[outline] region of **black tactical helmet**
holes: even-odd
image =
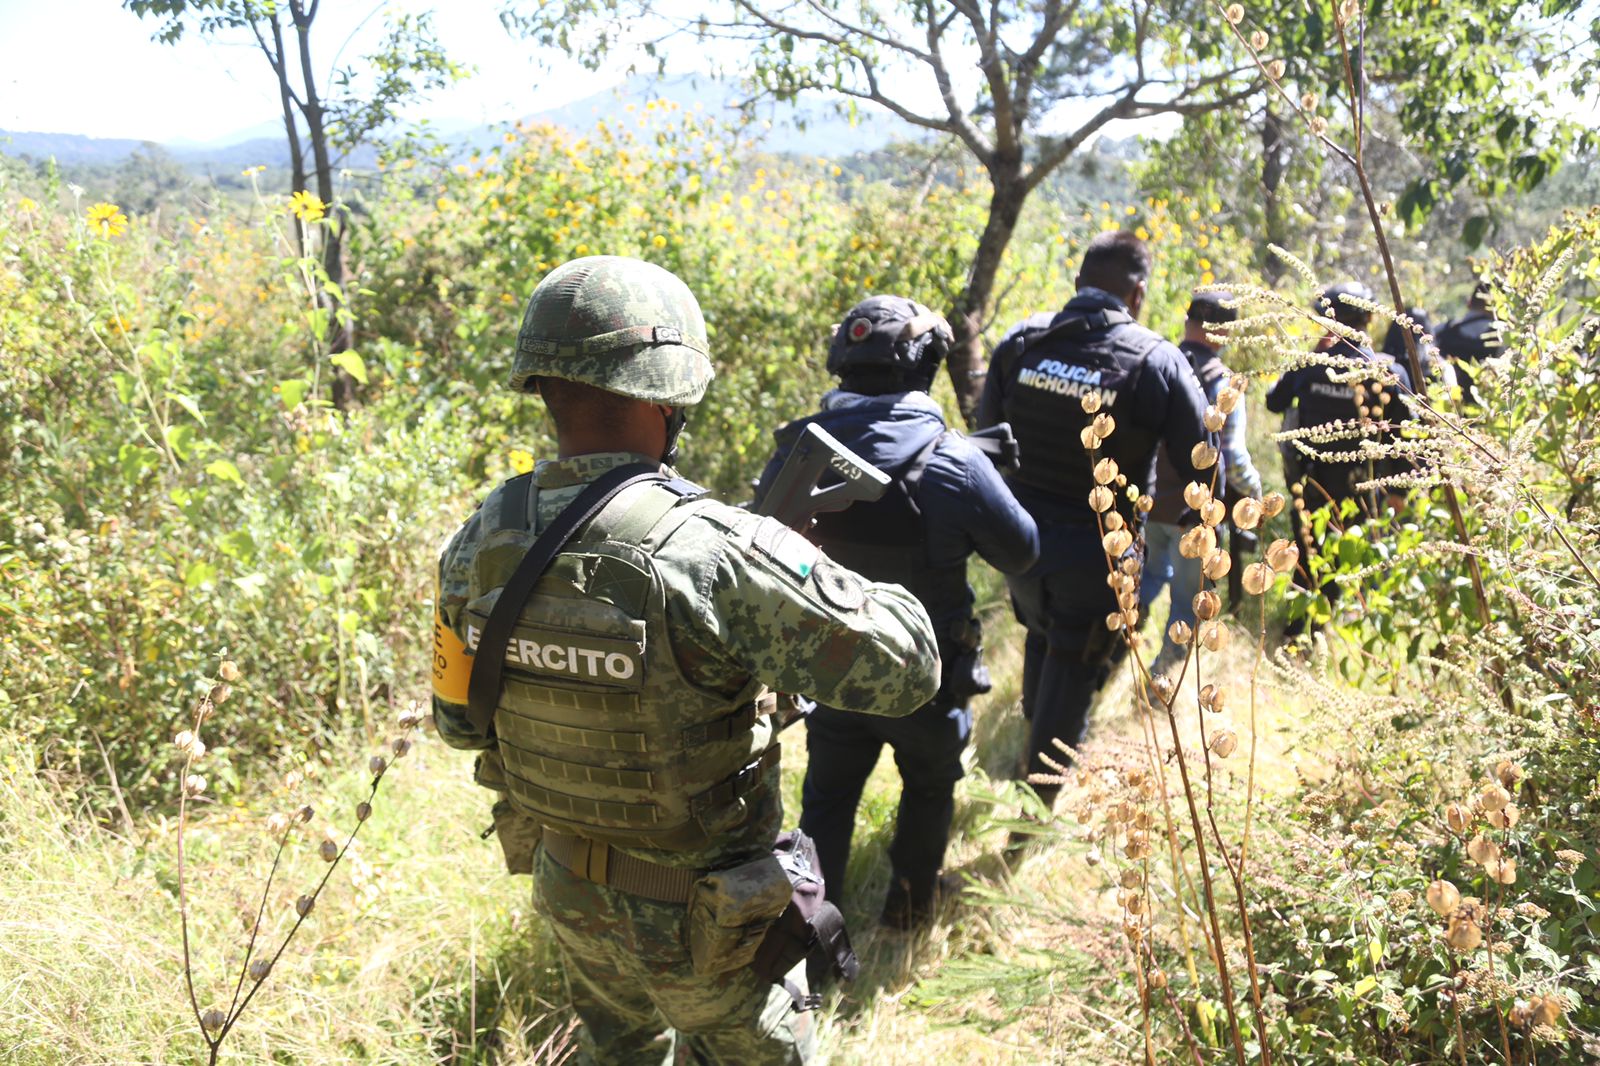
[[[849,311],[834,332],[826,363],[827,370],[840,379],[871,380],[889,386],[928,388],[953,339],[953,332],[944,317],[915,301],[898,296],[880,295],[867,298]]]
[[[1187,319],[1207,323],[1223,323],[1236,321],[1239,313],[1237,298],[1227,293],[1216,291],[1200,291],[1194,293],[1187,312]]]
[[[1327,287],[1319,296],[1317,307],[1319,313],[1353,329],[1365,329],[1370,319],[1370,312],[1364,308],[1345,301],[1345,297],[1365,303],[1372,303],[1373,293],[1367,286],[1357,281],[1346,281]]]

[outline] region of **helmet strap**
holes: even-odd
[[[665,417],[666,439],[666,446],[661,459],[662,464],[670,466],[675,465],[678,457],[678,446],[679,438],[686,425],[688,417],[688,410],[686,406],[672,406]]]

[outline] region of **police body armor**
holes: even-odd
[[[958,707],[970,696],[989,690],[988,676],[981,663],[981,623],[972,613],[972,594],[968,585],[965,560],[936,567],[929,558],[923,514],[917,500],[923,473],[949,430],[941,430],[907,460],[894,467],[882,466],[869,450],[862,455],[894,480],[890,489],[877,501],[856,503],[841,511],[819,514],[809,537],[833,560],[875,582],[901,584],[919,600],[935,622],[943,672],[937,699]]]
[[[1159,449],[1153,493],[1154,506],[1147,516],[1149,521],[1177,524],[1188,507],[1182,496],[1185,486],[1165,447]],[[1228,376],[1228,371],[1215,350],[1207,346],[1191,342],[1185,342],[1178,347],[1188,360],[1198,379],[1208,402],[1214,402]],[[1223,500],[1231,506],[1236,497],[1223,486]]]
[[[1332,367],[1313,367],[1303,391],[1297,398],[1299,429],[1309,429],[1337,422],[1358,421],[1363,402],[1371,409],[1378,406],[1376,395],[1380,388],[1375,381],[1348,383],[1334,381]],[[1342,440],[1310,445],[1320,454],[1333,456],[1350,454],[1350,461],[1312,458],[1301,453],[1305,478],[1316,483],[1334,501],[1357,497],[1355,484],[1372,476],[1371,463],[1356,457],[1360,442]],[[1387,366],[1389,358],[1341,340],[1329,354],[1351,359],[1366,359],[1377,372]],[[1313,509],[1326,501],[1308,485],[1306,493],[1307,506]],[[1367,398],[1364,402],[1357,397],[1358,384],[1366,392]]]
[[[1083,409],[1083,396],[1094,392],[1100,398],[1100,410],[1115,419],[1116,429],[1102,449],[1132,481],[1145,487],[1150,481],[1150,462],[1160,438],[1156,432],[1136,424],[1133,416],[1135,393],[1148,356],[1164,341],[1160,336],[1137,325],[1128,313],[1115,309],[1036,314],[1027,319],[1012,343],[1018,348],[1006,365],[1014,386],[1005,397],[1002,412],[1016,434],[1023,456],[1022,466],[1009,480],[1087,505],[1087,497],[1094,484],[1091,463],[1086,462],[1078,438],[1094,416]],[[1126,519],[1133,517],[1127,502],[1118,493],[1118,507]]]
[[[753,680],[732,696],[700,689],[681,674],[669,640],[663,583],[651,557],[698,510],[701,491],[681,481],[631,487],[604,509],[555,558],[522,610],[507,646],[502,692],[493,720],[510,800],[544,826],[614,845],[678,851],[698,848],[747,817],[744,796],[770,782],[777,766],[761,683]],[[506,483],[484,507],[497,509],[497,524],[476,553],[475,590],[484,590],[465,607],[469,646],[475,645],[501,590],[533,540],[531,516],[537,514],[537,494],[526,475]]]

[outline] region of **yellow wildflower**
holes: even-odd
[[[658,249],[666,247],[667,243],[667,239],[662,234],[655,234],[652,239],[652,245]]]
[[[1141,226],[1135,230],[1135,236],[1142,241],[1147,241],[1151,237],[1148,231],[1145,227]]]
[[[17,207],[20,213],[30,213],[36,209],[37,203],[32,199],[28,197],[22,197],[17,202]]]
[[[524,450],[518,449],[512,449],[509,455],[510,463],[514,471],[518,474],[530,473],[534,466],[534,458],[532,454]]]
[[[1136,207],[1132,205],[1128,205],[1123,209],[1126,216],[1134,216],[1137,212]]]
[[[293,194],[288,205],[290,213],[302,222],[313,223],[322,219],[326,211],[326,206],[317,196],[301,189]]]
[[[128,218],[117,205],[101,202],[93,205],[88,209],[87,220],[89,229],[100,237],[110,237],[119,236],[125,232],[128,224]]]

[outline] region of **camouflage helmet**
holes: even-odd
[[[516,391],[528,391],[533,378],[552,377],[575,381],[644,401],[677,406],[699,403],[714,375],[703,317],[695,297],[678,277],[662,268],[643,261],[617,256],[592,256],[569,261],[547,274],[531,295],[519,333],[509,385]]]
[[[850,310],[836,328],[829,349],[826,366],[829,373],[841,377],[862,372],[912,375],[943,358],[953,338],[952,330],[944,317],[915,301],[900,296],[878,295],[863,300]]]

